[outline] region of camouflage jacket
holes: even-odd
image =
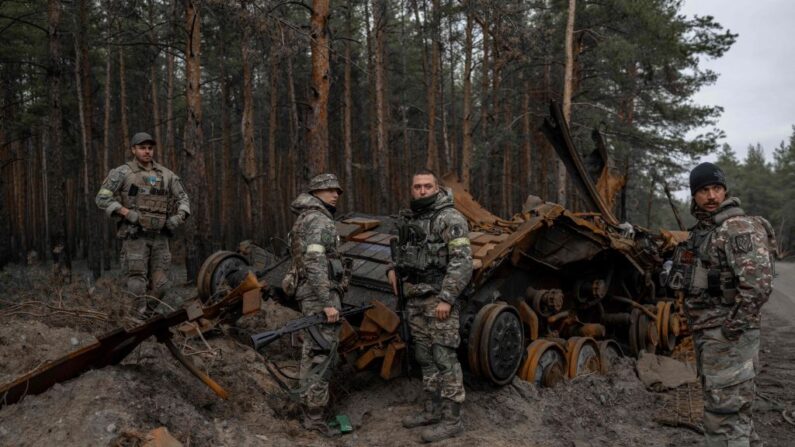
[[[299,290],[308,288],[316,299],[325,306],[331,306],[330,289],[337,287],[343,276],[341,257],[339,251],[339,239],[333,217],[323,204],[321,200],[308,193],[302,193],[291,203],[291,211],[298,216],[290,232],[290,245],[293,267],[297,275]],[[299,298],[304,294],[299,292]]]
[[[95,200],[96,205],[105,212],[107,216],[112,217],[116,211],[122,208],[135,209],[137,197],[149,194],[157,195],[164,194],[176,202],[176,211],[184,211],[186,215],[190,215],[190,203],[187,195],[178,176],[168,169],[153,161],[150,169],[141,166],[136,160],[132,160],[112,170],[103,182]],[[123,237],[127,232],[127,222],[122,219],[119,226],[119,236]]]
[[[690,231],[688,241],[683,244],[690,248],[707,273],[706,282],[691,288],[686,292],[685,307],[692,331],[725,325],[732,330],[742,330],[760,327],[760,310],[772,291],[774,253],[776,245],[772,228],[765,218],[745,215],[738,198],[729,198],[715,212],[707,213],[697,210],[694,205],[690,210],[699,221]]]
[[[452,191],[442,187],[434,203],[418,213],[408,209],[400,211],[401,225],[415,225],[421,228],[425,235],[425,240],[421,244],[419,255],[406,258],[405,253],[395,260],[395,265],[404,277],[408,279],[405,292],[407,297],[422,297],[431,293],[437,294],[440,299],[452,305],[469,283],[472,275],[472,253],[468,235],[469,231],[467,222],[463,215],[455,209]],[[416,265],[416,259],[423,259],[423,265]]]

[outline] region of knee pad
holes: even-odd
[[[142,295],[146,294],[146,288],[147,284],[145,279],[140,276],[133,276],[128,278],[126,283],[126,287],[129,292],[138,295]]]

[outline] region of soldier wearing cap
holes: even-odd
[[[688,240],[677,247],[667,282],[669,287],[682,293],[689,327],[692,332],[697,356],[697,367],[704,389],[704,433],[706,446],[747,446],[762,445],[755,431],[752,419],[752,405],[754,397],[754,378],[757,374],[761,319],[761,308],[771,294],[776,246],[774,233],[768,221],[761,217],[747,215],[740,207],[740,199],[728,195],[726,178],[722,170],[712,163],[701,163],[690,172],[690,186],[692,198],[691,212],[699,221],[689,231]]]
[[[322,325],[319,330],[332,349],[324,349],[308,333],[304,334],[300,371],[300,393],[305,413],[303,423],[306,428],[328,434],[324,413],[329,400],[329,378],[336,360],[339,331],[339,315],[344,278],[343,262],[339,252],[339,239],[334,222],[337,202],[343,191],[335,174],[319,174],[311,179],[306,192],[300,194],[291,204],[291,211],[298,216],[290,233],[290,247],[292,263],[283,283],[287,295],[295,295],[304,315],[324,313],[329,324]]]
[[[117,219],[117,237],[123,240],[121,252],[121,264],[127,290],[136,295],[151,295],[159,299],[169,290],[171,283],[169,276],[171,260],[168,237],[185,222],[190,213],[189,199],[178,177],[173,172],[154,161],[155,141],[148,133],[140,132],[133,135],[131,150],[133,159],[111,171],[103,182],[95,200],[98,207],[106,212],[106,216]]]

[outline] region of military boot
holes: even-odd
[[[421,437],[424,442],[434,442],[450,438],[457,436],[463,432],[464,428],[461,416],[461,404],[453,401],[445,400],[442,409],[442,419],[438,424],[422,432]]]
[[[326,422],[324,415],[324,408],[304,408],[304,416],[302,422],[303,429],[315,431],[326,437],[332,437],[336,434],[334,430],[331,430]]]
[[[429,425],[437,423],[441,420],[441,397],[436,393],[433,397],[425,402],[424,409],[421,413],[409,415],[402,420],[403,427],[408,428],[412,428]]]

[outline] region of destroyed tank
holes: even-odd
[[[497,385],[507,384],[514,376],[546,386],[584,373],[607,370],[616,358],[624,354],[636,356],[641,352],[672,352],[684,328],[684,319],[675,300],[667,297],[657,281],[663,257],[685,234],[665,231],[659,234],[617,220],[611,211],[615,194],[623,185],[623,179],[610,168],[603,138],[594,131],[595,151],[583,162],[574,146],[559,109],[553,105],[551,116],[542,129],[566,165],[574,184],[578,186],[590,211],[578,213],[530,195],[520,212],[507,221],[485,210],[454,177],[446,177],[443,184],[452,190],[456,208],[469,220],[474,268],[472,281],[460,298],[461,362],[474,375]],[[343,301],[353,306],[378,300],[386,309],[397,310],[397,300],[391,291],[386,274],[391,257],[390,240],[397,234],[394,217],[353,214],[341,218],[336,224],[342,241],[341,253],[353,260],[351,286]],[[399,334],[395,317],[372,310],[369,320],[344,323],[340,350],[358,369],[380,366],[384,379],[400,374],[400,355],[405,352],[406,334]],[[225,252],[207,265],[216,276],[198,284],[205,298],[216,290],[208,284],[224,280],[225,268],[246,262],[246,256]],[[279,285],[289,262],[269,266],[263,265],[266,282]]]

